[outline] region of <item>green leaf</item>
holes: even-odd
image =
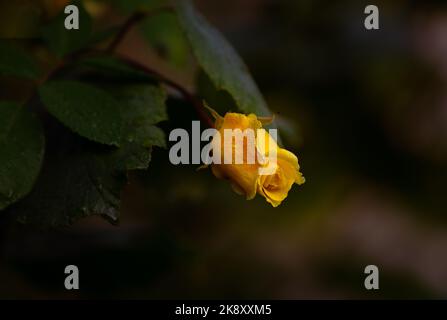
[[[33,79],[37,78],[39,74],[38,69],[36,65],[31,56],[21,50],[2,41],[0,44],[0,75],[22,77],[22,78]]]
[[[117,167],[123,170],[146,169],[150,161],[150,154],[153,146],[166,147],[166,141],[164,133],[161,129],[154,125],[160,122],[168,119],[165,102],[167,97],[166,93],[154,79],[146,74],[134,68],[130,67],[117,59],[109,57],[97,57],[84,60],[82,64],[90,67],[93,72],[94,78],[98,83],[98,75],[100,80],[98,85],[113,96],[116,100],[121,109],[123,124],[121,147],[114,155]],[[132,160],[127,156],[131,153],[133,153]],[[115,79],[120,79],[120,83],[116,83]],[[128,82],[122,83],[123,79]]]
[[[221,115],[223,115],[229,111],[234,111],[238,110],[234,100],[230,94],[226,91],[221,90],[217,90],[213,83],[206,73],[202,70],[200,70],[197,75],[196,82],[196,88],[197,94],[201,99],[206,101],[211,107]]]
[[[108,56],[100,56],[96,57],[92,57],[86,58],[81,60],[79,64],[82,66],[95,71],[108,78],[113,78],[120,79],[122,83],[124,80],[130,80],[149,81],[154,79],[148,75],[148,74],[136,69],[130,67],[123,63],[118,59]]]
[[[131,127],[144,126],[158,123],[168,119],[165,103],[167,97],[165,92],[159,85],[140,83],[136,83],[134,84],[128,84],[117,86],[112,89],[109,89],[126,111],[125,115],[123,115],[124,119],[129,123]]]
[[[127,143],[109,155],[110,162],[116,170],[124,171],[135,170],[144,170],[148,168],[152,158],[152,147],[144,147],[136,143]]]
[[[112,154],[113,160],[117,168],[123,170],[145,169],[149,166],[151,151],[153,146],[166,147],[166,139],[163,131],[154,125],[167,119],[166,104],[166,93],[160,86],[149,84],[126,84],[128,85],[112,86],[107,89],[113,93],[123,110],[124,125],[122,147]]]
[[[30,192],[39,173],[44,153],[44,144],[45,146],[43,131],[39,120],[34,114],[15,103],[11,102],[0,102],[0,209],[1,210],[20,199]]]
[[[61,57],[79,50],[89,44],[91,40],[90,38],[92,30],[92,20],[91,18],[81,3],[75,2],[79,9],[79,30],[67,30],[64,23],[67,16],[63,11],[52,21],[42,29],[42,36],[49,46],[52,51],[57,55]]]
[[[236,52],[220,33],[207,22],[204,17],[196,11],[190,1],[180,0],[175,0],[175,6],[180,24],[184,31],[191,45],[194,54],[200,65],[213,82],[217,89],[227,91],[234,99],[240,110],[245,113],[254,113],[260,116],[270,116],[271,114],[257,86],[250,75],[246,66],[242,60]]]
[[[113,151],[111,147],[94,144],[62,128],[48,135],[49,145],[44,166],[34,189],[28,196],[13,207],[13,213],[19,222],[38,226],[42,228],[68,226],[82,218],[94,215],[100,215],[114,223],[118,222],[120,214],[120,193],[126,182],[125,175],[114,170],[109,155]]]
[[[80,135],[97,142],[105,144],[119,146],[122,138],[122,126],[121,107],[117,101],[110,95],[106,92],[89,85],[78,82],[70,81],[54,81],[46,84],[41,87],[39,91],[41,99],[49,112],[65,125]]]
[[[108,85],[105,89],[113,93],[119,103],[123,117],[123,138],[118,148],[95,144],[61,128],[56,132],[49,132],[50,146],[44,167],[37,184],[32,193],[14,207],[14,213],[20,222],[46,227],[67,226],[82,218],[94,215],[100,215],[114,223],[118,222],[120,217],[120,194],[126,183],[125,170],[146,169],[151,159],[152,145],[163,146],[165,142],[163,132],[153,124],[167,119],[165,103],[166,93],[158,86],[150,84],[128,84],[126,85]]]
[[[189,45],[182,30],[179,25],[177,17],[170,12],[165,12],[154,15],[145,20],[141,24],[141,29],[143,34],[150,44],[156,49],[160,56],[170,62],[175,66],[182,67],[186,65],[190,56]]]

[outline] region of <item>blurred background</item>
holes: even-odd
[[[248,202],[234,193],[226,182],[214,178],[209,170],[196,171],[196,166],[174,166],[168,162],[168,150],[155,149],[149,171],[130,173],[130,182],[122,194],[123,210],[120,226],[113,226],[98,217],[85,218],[69,228],[44,230],[13,224],[3,225],[0,235],[0,298],[64,299],[91,298],[197,298],[310,299],[447,298],[447,101],[447,6],[444,1],[373,1],[380,8],[380,30],[368,31],[364,28],[364,9],[370,2],[354,0],[331,1],[313,0],[236,0],[216,1],[196,0],[197,7],[230,41],[246,62],[273,112],[278,113],[284,145],[298,155],[306,183],[293,188],[285,201],[275,210],[260,197]],[[191,89],[197,89],[197,70],[185,41],[170,15],[163,14],[148,19],[130,33],[118,50],[160,71]],[[122,22],[128,15],[127,1],[84,1],[97,28]],[[188,127],[196,115],[176,99],[169,99],[169,113],[176,113],[176,120],[164,124],[165,131],[180,126]],[[64,289],[64,269],[70,263],[80,268],[80,290],[71,292]],[[380,290],[367,291],[364,287],[364,268],[371,263],[380,269]],[[0,19],[3,32],[10,14],[6,9],[8,1],[0,1]],[[45,14],[51,16],[60,9],[52,2]],[[185,113],[179,121],[179,108]]]

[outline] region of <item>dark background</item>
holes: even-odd
[[[276,299],[329,298],[445,298],[447,294],[447,211],[446,207],[447,145],[447,8],[443,1],[373,1],[380,8],[380,30],[368,31],[363,28],[365,1],[265,0],[203,1],[195,1],[201,12],[224,34],[245,60],[272,110],[286,129],[281,132],[286,147],[298,155],[306,183],[293,188],[285,202],[275,210],[260,197],[250,202],[232,192],[228,184],[213,177],[210,171],[197,171],[195,166],[176,167],[169,163],[167,150],[154,150],[152,164],[147,172],[131,173],[131,182],[123,193],[124,207],[120,226],[112,226],[98,217],[84,219],[67,229],[41,230],[15,224],[3,224],[0,236],[0,298],[272,298]],[[153,20],[130,34],[118,49],[151,66],[194,89],[195,68],[180,36]],[[122,20],[123,12],[94,1],[85,1],[98,26]],[[80,291],[71,292],[64,290],[64,267],[73,263],[80,268]],[[376,264],[380,271],[380,290],[368,291],[363,287],[365,265]],[[175,101],[170,101],[170,113],[175,114]],[[6,10],[0,10],[0,19],[5,23]],[[162,55],[169,55],[170,63],[162,62]],[[184,124],[190,123],[189,115],[184,115]],[[167,123],[166,129],[176,125]]]

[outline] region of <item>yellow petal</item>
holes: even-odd
[[[305,179],[299,170],[300,168],[297,157],[291,152],[285,149],[279,148],[277,155],[278,164],[284,171],[286,176],[290,177],[294,177],[294,182],[300,185],[304,183]]]
[[[265,197],[266,199],[272,206],[276,207],[285,199],[286,199],[291,188],[294,183],[303,184],[305,179],[299,171],[299,166],[297,157],[289,151],[278,147],[277,154],[276,172],[274,174],[267,176],[261,176],[258,183],[258,193]]]
[[[252,199],[256,196],[258,173],[257,175],[258,168],[256,165],[252,165],[242,164],[238,165],[226,164],[212,164],[212,172],[217,178],[231,180],[229,181],[233,184],[233,188],[238,190],[238,193],[245,195],[248,200]]]

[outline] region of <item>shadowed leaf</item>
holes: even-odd
[[[0,102],[0,210],[5,208],[10,204],[20,199],[30,191],[39,173],[44,153],[44,138],[42,128],[38,118],[34,114],[15,103],[9,102]]]
[[[200,65],[210,78],[218,90],[225,90],[233,97],[240,111],[247,113],[254,113],[260,116],[270,116],[271,114],[257,86],[250,75],[246,66],[237,53],[221,34],[221,33],[209,24],[202,15],[196,11],[190,1],[181,1],[175,1],[176,11],[178,15],[180,24],[184,31],[191,45],[194,54]]]
[[[0,75],[20,77],[22,78],[33,79],[37,78],[39,74],[38,69],[35,63],[31,57],[21,50],[15,47],[4,42],[0,42]]]
[[[118,146],[122,138],[122,127],[121,108],[117,101],[110,95],[106,92],[89,85],[73,81],[55,81],[46,84],[40,88],[40,96],[48,111],[60,121],[75,132],[91,140],[105,144]]]

